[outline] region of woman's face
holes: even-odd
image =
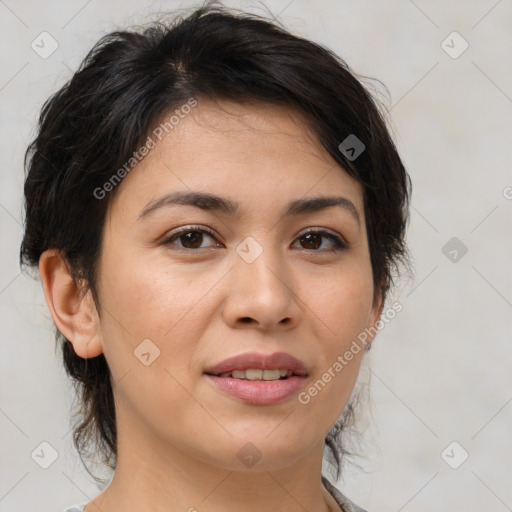
[[[98,339],[113,375],[120,453],[128,442],[132,450],[153,448],[154,455],[189,458],[239,472],[252,466],[250,457],[257,461],[256,471],[283,468],[323,449],[324,437],[344,409],[353,388],[364,350],[359,351],[339,372],[331,370],[361,332],[378,321],[378,306],[375,302],[361,188],[307,133],[302,120],[288,108],[261,104],[243,105],[225,101],[218,103],[238,116],[232,116],[213,102],[202,101],[176,125],[122,181],[108,211],[99,268],[99,295],[102,308]],[[277,353],[289,354],[303,363],[306,375],[274,381],[276,372],[236,374],[247,379],[207,375],[212,368],[226,359],[250,353],[255,357],[245,367],[271,370],[288,365],[285,358],[266,363],[260,358]],[[170,201],[173,195],[193,192],[220,197],[218,201],[200,201],[201,206]],[[300,210],[301,202],[320,197],[343,198],[338,206]],[[332,378],[313,396],[307,390],[330,369]],[[222,200],[236,206],[236,213],[219,207]],[[287,212],[290,204],[298,202],[293,211]]]

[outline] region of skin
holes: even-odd
[[[305,406],[295,396],[277,405],[249,405],[222,393],[202,374],[207,367],[244,352],[287,352],[303,361],[308,369],[307,389],[347,350],[358,334],[378,321],[382,302],[375,297],[364,216],[362,187],[335,162],[312,135],[298,112],[283,106],[202,101],[122,180],[108,209],[99,264],[98,290],[102,309],[99,314],[90,293],[81,293],[57,251],[46,251],[40,259],[40,272],[46,299],[57,327],[72,343],[77,354],[85,358],[104,354],[113,375],[118,435],[118,461],[112,484],[85,507],[86,512],[129,512],[134,510],[208,512],[279,510],[291,512],[339,510],[320,479],[324,438],[344,409],[352,391],[364,353],[363,349]],[[163,206],[137,221],[147,204],[168,192],[190,190],[213,193],[239,203],[240,218],[187,205]],[[284,207],[294,199],[336,195],[353,202],[361,223],[345,208],[335,207],[283,218]],[[192,243],[183,236],[165,244],[163,238],[181,226],[196,225],[213,230],[215,237],[205,233]],[[301,234],[310,227],[326,230],[343,238],[349,247],[334,252],[335,243],[321,235],[308,244]],[[235,249],[250,235],[264,250],[251,264],[238,255]],[[147,367],[133,353],[145,338],[157,346],[161,354]],[[249,441],[263,454],[253,467],[243,465],[236,454]]]

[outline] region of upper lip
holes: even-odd
[[[278,352],[271,354],[264,354],[252,352],[242,354],[228,358],[206,369],[205,373],[214,375],[218,375],[235,370],[259,369],[263,370],[270,369],[284,369],[293,371],[294,374],[301,376],[307,376],[307,369],[304,363],[298,359],[287,353],[282,352]]]

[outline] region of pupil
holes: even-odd
[[[315,249],[317,248],[322,244],[314,243],[316,236],[316,239],[317,243],[320,238],[320,235],[316,233],[312,233],[302,236],[303,240],[306,240],[306,245],[310,245],[309,246],[304,248],[311,249]]]
[[[186,234],[182,236],[185,237],[187,243],[183,244],[186,248],[195,248],[200,247],[202,240],[202,233],[201,233],[197,231],[191,231]],[[186,244],[188,243],[190,242],[192,243],[192,247]]]

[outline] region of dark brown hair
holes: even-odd
[[[108,206],[116,190],[115,186],[99,200],[96,193],[132,156],[164,113],[185,103],[189,98],[230,99],[238,102],[263,101],[299,109],[328,153],[363,186],[364,206],[375,292],[384,299],[402,263],[408,262],[404,240],[410,191],[410,180],[388,131],[380,103],[376,101],[342,59],[325,47],[290,33],[276,22],[257,15],[230,10],[215,2],[209,2],[189,13],[128,31],[117,31],[104,36],[92,49],[69,81],[46,101],[40,115],[37,135],[25,154],[25,230],[20,252],[20,265],[36,266],[43,251],[54,248],[62,252],[75,279],[83,281],[92,294],[99,312],[101,308],[97,293],[97,265],[102,243],[101,236]],[[82,420],[74,427],[74,441],[81,458],[95,447],[105,464],[115,469],[117,453],[115,411],[110,370],[103,355],[88,359],[77,356],[71,343],[56,328],[56,342],[61,346],[65,368],[75,386]],[[352,417],[352,404],[348,404],[341,418],[324,440],[338,479],[342,457],[345,453],[340,435]],[[356,136],[366,148],[356,159],[338,146],[350,136]]]

